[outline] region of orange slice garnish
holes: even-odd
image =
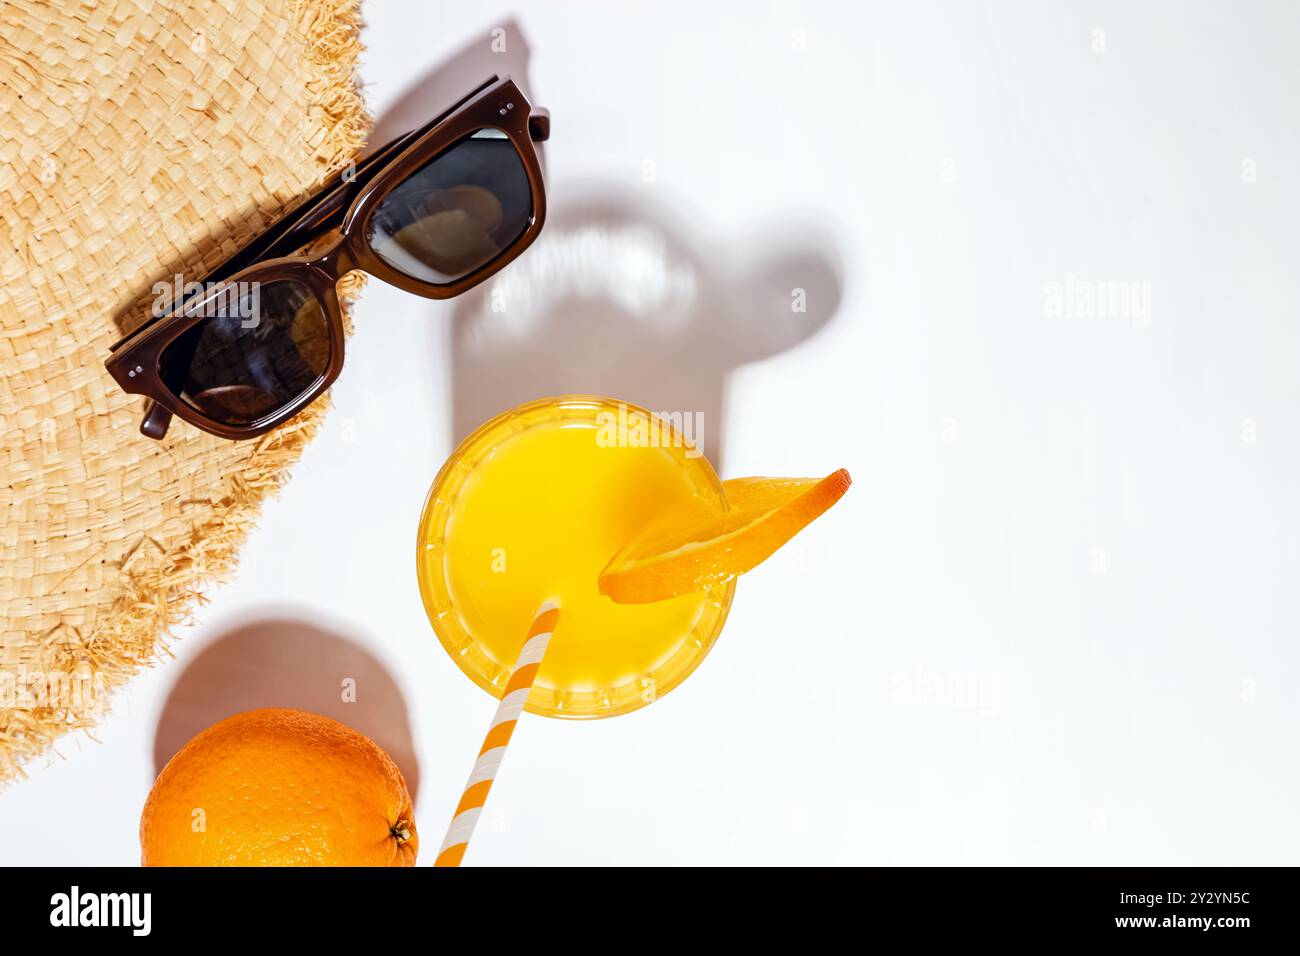
[[[763,561],[834,504],[847,490],[852,480],[844,468],[822,479],[753,478],[732,479],[723,483],[728,509],[703,511],[698,508],[662,514],[611,560],[598,578],[599,591],[620,603],[647,603],[699,591],[745,573]]]

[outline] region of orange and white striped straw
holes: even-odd
[[[435,862],[434,867],[455,867],[460,865],[494,779],[498,771],[519,716],[522,712],[559,616],[558,604],[548,600],[539,607],[499,704]]]

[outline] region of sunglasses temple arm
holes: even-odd
[[[528,121],[528,130],[531,139],[537,142],[543,142],[549,140],[551,123],[549,110],[540,107],[532,109]]]
[[[356,193],[394,156],[416,139],[421,131],[416,130],[395,139],[365,159],[345,176],[343,172],[338,173],[301,210],[277,223],[258,240],[258,248],[242,255],[238,267],[266,258],[288,255],[338,226],[343,214],[351,204]],[[231,270],[223,269],[228,274],[233,274]]]
[[[166,435],[172,418],[172,413],[160,404],[153,400],[149,400],[144,418],[141,423],[140,432],[149,438],[160,439]]]
[[[193,363],[200,341],[200,335],[184,334],[173,344],[180,349],[165,367],[160,367],[159,375],[163,385],[175,395],[180,396],[184,388],[188,370]],[[173,416],[172,412],[156,401],[149,400],[140,428],[141,434],[154,439],[162,439],[167,432]]]
[[[312,199],[277,223],[253,244],[238,253],[237,269],[222,268],[222,273],[229,274],[258,259],[286,255],[302,247],[339,225],[340,218],[350,205],[357,192],[362,188],[396,156],[454,113],[498,78],[493,76],[423,126],[396,137],[372,152],[352,167],[334,174]],[[533,139],[544,140],[549,136],[549,111],[533,109],[528,123]],[[534,117],[541,134],[534,132]]]
[[[287,255],[309,243],[339,225],[339,221],[358,191],[363,187],[396,156],[493,82],[494,77],[422,127],[397,137],[374,151],[349,170],[337,172],[315,195],[298,209],[283,217],[261,235],[234,254],[207,278],[215,280],[228,276],[261,259]],[[548,141],[550,133],[550,112],[544,108],[533,108],[529,114],[528,127],[530,138],[538,142]]]

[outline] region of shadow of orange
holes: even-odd
[[[403,774],[413,801],[418,793],[419,771],[406,702],[395,680],[382,663],[356,641],[315,622],[289,614],[275,614],[250,621],[220,635],[185,667],[167,697],[156,729],[154,747],[155,773],[160,772],[173,755],[199,732],[231,715],[260,707],[288,707],[334,718],[371,738],[391,756]]]

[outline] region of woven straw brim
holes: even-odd
[[[154,283],[181,275],[193,281],[352,157],[369,127],[354,76],[359,52],[360,0],[223,0],[206,4],[177,0],[47,4],[38,0],[6,0],[0,8],[0,423],[5,468],[0,490],[0,780],[11,778],[69,729],[91,727],[114,688],[166,653],[166,634],[190,616],[206,585],[228,575],[264,498],[279,487],[320,421],[323,403],[256,442],[230,443],[176,421],[163,443],[139,435],[142,402],[118,390],[102,365],[112,341],[146,317]],[[345,298],[356,291],[361,277],[352,276],[339,289]]]

